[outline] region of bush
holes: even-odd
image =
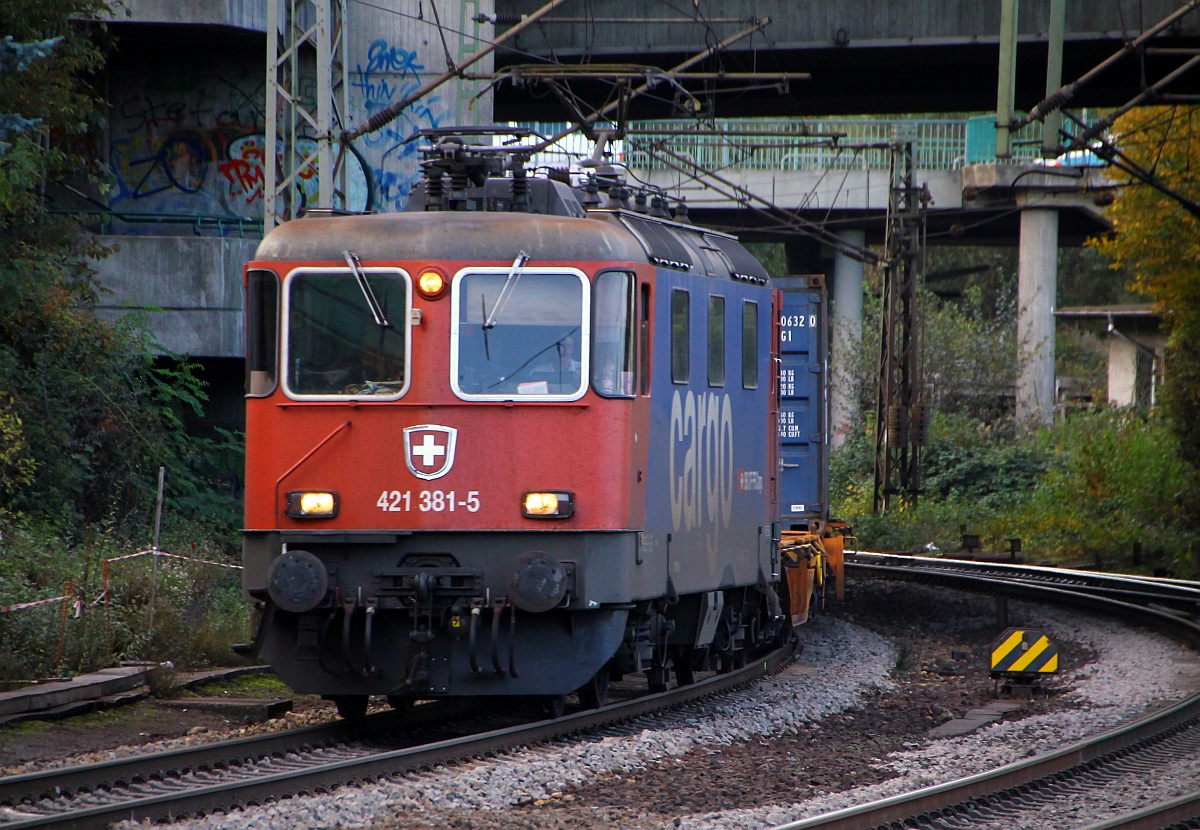
[[[200,663],[224,658],[228,643],[243,637],[245,613],[238,602],[235,571],[162,562],[153,635],[148,634],[149,557],[114,564],[106,603],[92,604],[103,589],[102,561],[147,545],[155,504],[157,470],[168,468],[167,510],[162,549],[195,548],[201,558],[236,562],[236,551],[229,542],[240,519],[237,501],[213,493],[214,472],[240,466],[240,437],[228,433],[203,441],[186,433],[184,415],[201,407],[205,391],[196,366],[184,358],[160,356],[149,336],[130,318],[111,326],[93,313],[99,291],[89,262],[106,253],[72,218],[47,212],[48,195],[61,185],[101,192],[105,177],[84,133],[104,115],[93,81],[103,66],[105,0],[7,0],[0,4],[0,30],[16,42],[3,46],[10,67],[0,74],[0,376],[0,603],[8,604],[60,596],[69,582],[82,605],[64,620],[62,603],[0,614],[0,644],[11,656],[0,671],[11,677],[42,677],[56,669],[79,672],[133,657]]]
[[[1185,524],[1183,509],[1192,495],[1193,480],[1180,456],[1177,439],[1167,424],[1157,415],[1144,416],[1128,410],[1104,410],[1073,416],[1039,437],[1050,462],[1030,500],[1029,537],[1062,561],[1119,569],[1130,566],[1135,543],[1145,550],[1149,565],[1169,568],[1181,574],[1196,572],[1189,552],[1198,535]]]
[[[1026,559],[1133,571],[1135,543],[1143,549],[1140,570],[1168,569],[1182,576],[1198,573],[1191,552],[1200,542],[1200,535],[1187,524],[1186,506],[1197,498],[1171,431],[1161,419],[1124,410],[1099,409],[1075,414],[1035,434],[1021,434],[1014,429],[976,424],[964,416],[935,415],[931,428],[931,444],[924,453],[924,490],[915,506],[898,505],[885,515],[872,515],[874,439],[864,431],[832,455],[831,501],[836,515],[854,525],[862,549],[914,551],[931,548],[949,552],[961,549],[960,527],[981,536],[985,550],[1006,551],[1008,537],[1022,537]]]
[[[248,639],[248,607],[241,601],[239,570],[159,557],[152,630],[150,609],[153,563],[150,555],[109,563],[106,595],[104,561],[149,547],[136,544],[113,526],[88,532],[76,541],[50,525],[10,519],[0,523],[0,606],[71,594],[81,602],[68,602],[65,620],[62,603],[0,614],[0,648],[11,657],[0,666],[0,680],[27,679],[90,671],[128,660],[174,661],[181,669],[235,663],[230,644]],[[206,526],[177,521],[165,523],[160,549],[207,561],[237,564],[238,552],[232,545],[204,541],[212,536]]]

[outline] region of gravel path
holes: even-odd
[[[1172,642],[1105,621],[1014,603],[1009,607],[1012,624],[1042,627],[1061,648],[1064,668],[1048,694],[1002,722],[965,737],[930,741],[927,729],[991,699],[984,655],[996,631],[992,600],[928,587],[856,581],[847,612],[820,618],[802,631],[802,662],[750,691],[693,709],[633,736],[518,751],[500,758],[365,788],[346,787],[326,796],[296,798],[250,811],[180,823],[183,828],[438,828],[651,830],[680,827],[746,830],[771,826],[970,774],[1075,741],[1143,712],[1149,705],[1179,698],[1195,679],[1196,658]]]

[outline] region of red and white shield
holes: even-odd
[[[416,477],[427,480],[437,479],[449,472],[454,462],[457,433],[457,428],[428,424],[408,427],[404,429],[405,458],[408,469]]]

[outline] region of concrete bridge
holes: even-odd
[[[1002,3],[973,0],[782,0],[668,5],[617,0],[591,0],[585,8],[567,2],[545,22],[526,30],[497,55],[497,67],[551,60],[566,63],[630,63],[670,68],[747,28],[752,20],[770,20],[760,31],[731,44],[693,69],[811,73],[811,80],[791,83],[786,94],[765,83],[760,88],[737,90],[732,83],[713,83],[711,92],[696,91],[717,117],[995,111]],[[1185,5],[1181,0],[1111,0],[1107,2],[1068,2],[1066,8],[1063,79],[1076,79],[1147,28]],[[1017,24],[1016,106],[1026,111],[1044,97],[1051,0],[1020,0]],[[1080,91],[1074,106],[1116,106],[1136,95],[1142,78],[1137,60],[1131,60]],[[524,88],[501,86],[496,97],[497,120],[555,120],[563,117],[555,96],[532,98]],[[1196,46],[1200,37],[1200,15],[1190,14],[1171,27],[1154,46]],[[544,0],[494,0],[500,32],[543,5]],[[671,118],[674,100],[670,94],[633,102],[632,118]],[[1151,53],[1143,54],[1147,78],[1157,78],[1178,59]],[[600,87],[574,84],[571,91],[591,100],[607,92]]]

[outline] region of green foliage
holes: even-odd
[[[856,435],[831,457],[831,476],[835,487],[830,491],[834,514],[851,522],[864,549],[885,550],[958,549],[962,526],[991,534],[999,540],[1016,534],[1004,526],[1005,518],[1018,511],[1047,464],[1035,445],[1016,440],[1011,423],[993,427],[968,415],[935,412],[930,430],[931,443],[923,455],[923,492],[914,508],[898,506],[883,516],[873,515],[874,450],[873,434]]]
[[[1082,563],[1110,566],[1127,562],[1134,543],[1140,543],[1154,562],[1183,573],[1192,569],[1188,551],[1198,537],[1179,521],[1194,484],[1179,456],[1179,448],[1170,428],[1158,416],[1143,417],[1127,410],[1111,410],[1073,416],[1039,438],[1050,465],[1032,495],[1027,528],[1041,548],[1057,551],[1062,558]]]
[[[207,683],[190,690],[185,696],[210,697],[218,695],[233,697],[264,698],[280,698],[291,697],[296,693],[275,675],[268,673],[255,673],[227,680],[223,680]]]
[[[1146,170],[1151,170],[1161,183],[1190,202],[1191,208],[1149,186],[1133,182],[1121,189],[1107,212],[1115,233],[1090,243],[1112,261],[1114,267],[1127,267],[1135,273],[1134,287],[1154,299],[1163,315],[1170,336],[1162,400],[1164,411],[1178,438],[1180,450],[1191,466],[1190,476],[1200,479],[1200,418],[1196,417],[1200,400],[1200,284],[1200,220],[1194,208],[1200,201],[1200,105],[1137,108],[1121,116],[1113,127],[1123,155]],[[1190,521],[1200,527],[1200,502],[1189,507]]]
[[[923,449],[922,492],[915,506],[896,505],[884,516],[873,515],[875,374],[878,351],[879,275],[868,270],[864,312],[864,344],[854,382],[864,417],[850,432],[848,442],[831,455],[831,504],[835,515],[851,522],[864,549],[958,551],[963,531],[982,536],[985,551],[1006,551],[1008,538],[1021,537],[1027,557],[1079,564],[1132,569],[1134,542],[1141,544],[1141,569],[1168,568],[1182,575],[1198,572],[1189,552],[1200,541],[1189,505],[1200,504],[1196,485],[1179,459],[1191,453],[1200,461],[1200,440],[1182,445],[1159,418],[1107,410],[1096,404],[1036,434],[1017,428],[1012,419],[1017,360],[1015,337],[1016,301],[1016,251],[972,248],[932,248],[924,270],[935,276],[922,296],[925,400],[934,406],[930,445]],[[1095,250],[1061,252],[1058,305],[1090,305],[1134,300],[1124,287],[1129,273],[1111,269]],[[1085,327],[1059,326],[1056,374],[1077,380],[1079,390],[1102,402],[1106,397],[1106,343]],[[1183,382],[1166,391],[1164,409],[1195,412],[1200,411],[1200,396],[1183,398]],[[1169,364],[1171,373],[1190,371],[1181,361]],[[1191,343],[1200,344],[1199,327]]]
[[[931,444],[925,451],[924,491],[915,507],[897,507],[883,516],[872,515],[873,447],[869,435],[858,435],[832,455],[834,514],[851,522],[864,549],[959,551],[961,527],[982,537],[986,551],[1006,551],[1008,537],[1022,537],[1026,555],[1070,564],[1132,570],[1135,542],[1145,551],[1141,568],[1167,568],[1181,575],[1197,573],[1190,552],[1200,538],[1183,520],[1185,506],[1196,497],[1171,430],[1159,419],[1121,410],[1081,411],[1035,435],[1024,434],[1002,427],[990,427],[963,416],[936,416],[931,427]]]
[[[921,337],[924,342],[924,382],[925,402],[939,411],[969,414],[976,418],[989,421],[1003,418],[1011,412],[1016,376],[1015,298],[1010,295],[1006,297],[988,297],[981,287],[973,285],[966,287],[959,302],[940,303],[926,300]]]
[[[923,454],[923,487],[927,497],[946,502],[960,501],[974,505],[982,511],[998,511],[1015,505],[1038,481],[1046,469],[1045,459],[1035,446],[1013,441],[1012,428],[995,427],[959,416],[935,417],[935,426],[940,438]]]
[[[11,395],[0,395],[0,493],[4,498],[4,503],[9,503],[21,489],[29,485],[33,480],[36,464],[27,454],[27,443],[24,437],[22,421],[15,411],[15,402]],[[4,508],[0,508],[1,515]]]
[[[173,660],[181,669],[230,664],[230,644],[248,639],[248,612],[241,599],[239,570],[163,557],[159,557],[151,628],[150,600],[156,577],[151,555],[103,563],[132,551],[125,533],[112,528],[90,532],[79,542],[64,536],[48,525],[28,522],[8,525],[0,536],[0,604],[7,605],[70,594],[79,599],[78,616],[71,602],[64,617],[61,603],[0,614],[0,649],[10,656],[0,667],[0,680],[26,679],[91,671],[121,660]],[[238,552],[234,547],[212,543],[207,527],[176,521],[164,526],[160,549],[200,560],[237,564]],[[144,529],[147,540],[153,531]]]
[[[237,550],[229,542],[240,519],[236,502],[215,492],[211,480],[240,463],[240,437],[226,432],[203,440],[187,435],[185,421],[206,399],[198,366],[181,357],[162,357],[135,320],[111,325],[93,313],[98,291],[89,262],[106,253],[68,218],[47,213],[44,195],[58,185],[104,180],[86,133],[103,111],[90,79],[103,63],[104,26],[94,21],[109,10],[105,0],[7,0],[0,4],[0,32],[11,38],[0,45],[6,56],[0,76],[0,113],[5,131],[0,166],[0,605],[72,594],[83,602],[64,618],[61,603],[0,615],[0,645],[10,656],[0,673],[10,678],[85,671],[128,658],[169,659],[192,665],[228,661],[230,643],[246,638],[246,615],[235,570],[161,559],[154,583],[150,556],[113,563],[105,594],[103,561],[150,544],[158,468],[166,467],[167,499],[160,547],[219,562],[237,562]],[[153,631],[149,630],[151,584],[156,583]]]
[[[103,66],[104,54],[99,44],[105,35],[103,23],[84,25],[76,21],[88,18],[99,20],[110,11],[107,0],[8,0],[0,5],[0,31],[6,35],[5,50],[9,57],[0,73],[0,113],[26,125],[26,130],[0,137],[12,145],[0,155],[0,233],[36,220],[42,208],[42,184],[55,182],[68,175],[99,176],[98,162],[87,155],[82,140],[89,126],[102,112],[100,99],[90,85],[90,77]],[[52,142],[40,141],[38,133],[54,137]]]
[[[88,261],[106,253],[65,218],[46,213],[42,202],[44,187],[89,169],[88,154],[71,137],[81,135],[100,110],[87,76],[102,66],[101,26],[73,22],[108,10],[102,0],[10,0],[0,7],[0,29],[12,38],[5,49],[20,56],[0,78],[0,111],[40,124],[41,136],[29,130],[10,134],[10,149],[0,156],[0,391],[0,430],[7,440],[0,461],[0,492],[10,513],[28,515],[34,522],[50,521],[77,534],[99,521],[143,525],[154,503],[157,468],[168,467],[168,494],[175,507],[209,517],[227,532],[237,526],[236,505],[212,493],[210,466],[238,452],[236,435],[201,441],[186,434],[185,416],[199,410],[206,396],[197,365],[179,357],[157,357],[151,339],[133,320],[110,325],[92,313],[97,291]]]

